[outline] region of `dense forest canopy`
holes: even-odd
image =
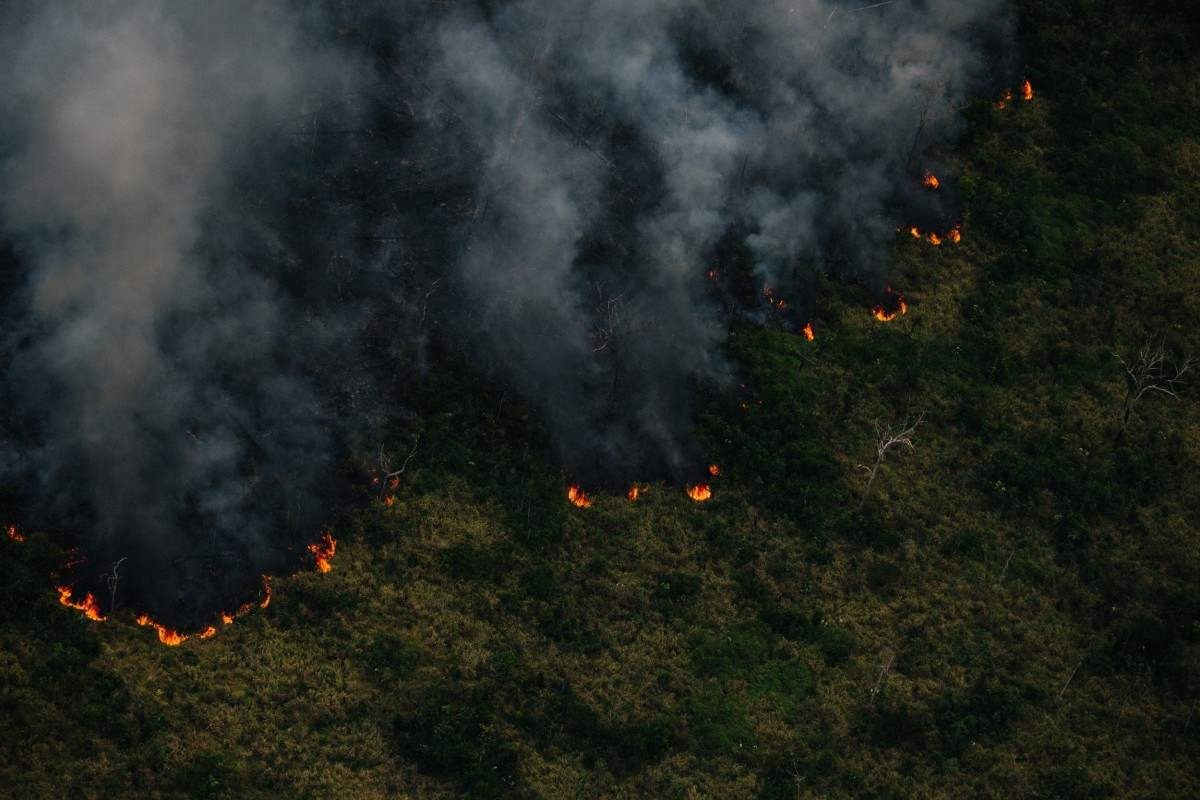
[[[251,497],[272,501],[303,495],[297,517],[327,524],[332,535],[266,536],[274,554],[212,594],[234,621],[202,640],[199,615],[180,646],[162,647],[131,603],[112,602],[102,573],[91,576],[106,622],[64,608],[53,585],[72,559],[71,498],[96,486],[54,484],[36,510],[71,512],[39,525],[28,486],[14,480],[0,493],[0,552],[7,574],[0,588],[0,796],[27,798],[825,797],[1168,798],[1200,796],[1200,484],[1200,418],[1189,360],[1200,357],[1200,30],[1183,0],[1018,0],[1009,56],[954,110],[953,135],[928,144],[928,168],[941,178],[945,209],[896,201],[923,235],[887,230],[875,271],[842,269],[832,233],[795,243],[825,260],[760,298],[761,239],[717,236],[693,264],[699,301],[717,310],[727,379],[686,379],[687,468],[595,479],[586,509],[567,502],[565,484],[580,478],[549,411],[503,365],[526,356],[407,325],[446,312],[437,290],[383,260],[367,285],[332,271],[318,287],[279,283],[314,325],[279,343],[231,324],[210,346],[229,349],[217,404],[182,415],[213,452],[184,470],[234,465],[224,498],[245,466],[216,443],[269,420],[290,437],[263,442],[250,460],[292,465]],[[344,252],[374,254],[405,232],[373,225],[388,214],[356,196],[363,154],[413,132],[383,129],[348,161],[339,155],[355,135],[280,136],[310,153],[312,168],[257,176],[263,187],[201,217],[218,235],[205,264],[283,257],[261,233],[234,224],[250,217],[310,231],[300,256],[326,256],[347,220],[309,213],[327,202],[300,195],[273,209],[254,204],[288,181],[328,187],[347,215],[369,215],[371,242]],[[321,354],[344,390],[325,404],[302,359],[288,361],[279,390],[316,414],[311,428],[258,401],[241,372],[283,351]],[[261,86],[250,84],[216,102],[231,132],[252,130]],[[139,436],[176,430],[158,401],[191,388],[172,384],[144,403]],[[28,231],[4,244],[4,288],[28,267]],[[170,252],[176,244],[106,227],[113,259],[134,245]],[[614,224],[617,235],[584,252],[598,264],[646,233]],[[340,42],[366,35],[360,10],[332,3]],[[125,218],[70,197],[54,207],[109,226]],[[205,293],[171,320],[240,309]],[[5,407],[5,430],[41,435],[78,411],[64,400],[62,417],[38,432],[19,427],[26,409]],[[279,39],[268,54],[323,71],[326,64]],[[603,162],[578,140],[563,162],[589,175]],[[199,132],[182,185],[209,175]],[[7,383],[30,363],[10,348],[0,355]],[[394,307],[389,291],[413,307],[392,327],[375,312]],[[149,525],[170,506],[157,494],[135,511]],[[712,499],[693,503],[682,489],[697,479],[712,482]],[[439,191],[476,196],[454,173],[437,176]],[[66,364],[56,381],[86,380],[97,364]],[[186,191],[149,208],[191,214]],[[411,256],[428,265],[456,251],[449,242]],[[371,320],[359,329],[331,311],[342,302]],[[923,233],[957,227],[962,241],[934,246]],[[747,285],[707,280],[708,268],[754,277]],[[234,293],[249,304],[269,295],[257,282]],[[262,523],[232,503],[228,525]],[[348,432],[337,420],[353,413],[371,424]],[[512,308],[480,309],[480,329]],[[718,89],[739,72],[707,72]],[[27,196],[26,218],[50,201]],[[485,4],[484,17],[502,20],[501,4]],[[375,366],[409,364],[394,376]]]

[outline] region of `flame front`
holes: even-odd
[[[923,179],[923,186],[930,189],[935,190],[940,189],[940,182],[936,175],[926,172]]]
[[[889,322],[907,313],[907,304],[902,294],[895,291],[890,285],[885,288],[887,293],[895,296],[897,301],[895,309],[890,311],[881,304],[876,305],[872,310],[872,314],[875,319],[881,322]]]
[[[910,235],[915,239],[921,239],[922,235],[918,227],[914,226],[910,226],[909,231]]]
[[[929,232],[926,237],[927,241],[932,245],[936,246],[940,246],[943,240],[937,233]]]
[[[578,485],[571,484],[568,488],[567,493],[567,497],[570,502],[577,507],[582,508],[587,508],[592,505],[592,501],[583,491]]]
[[[815,334],[812,321],[808,321],[802,328],[802,333],[805,339],[810,342],[815,339]]]
[[[72,601],[72,588],[68,586],[55,587],[59,593],[59,601],[61,605],[80,611],[89,619],[97,622],[105,621],[106,617],[102,615],[97,601],[92,593],[87,593],[81,602]]]
[[[327,530],[319,542],[309,544],[307,548],[314,556],[318,570],[323,573],[329,573],[333,567],[330,562],[336,551],[336,541]],[[267,584],[267,595],[269,600],[269,584]]]
[[[212,625],[208,625],[198,636],[202,639],[206,639],[211,638],[216,635],[217,631],[216,627]]]
[[[167,646],[178,646],[188,639],[188,635],[178,632],[152,620],[148,614],[141,614],[136,619],[136,623],[140,626],[154,628],[161,643]]]
[[[706,483],[701,483],[688,487],[686,491],[688,496],[695,502],[703,502],[712,498],[712,491],[710,485]]]
[[[10,524],[6,529],[8,538],[15,542],[25,542],[25,537],[18,529],[16,525]]]
[[[960,244],[962,237],[960,226],[956,226],[948,232],[947,237],[952,244]]]
[[[1034,92],[1030,80],[1024,80],[1021,87],[1021,92],[1022,100],[1027,101],[1027,102],[1032,100],[1034,96]]]

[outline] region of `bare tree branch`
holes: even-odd
[[[1127,361],[1119,353],[1115,354],[1126,371],[1126,394],[1123,407],[1121,433],[1125,432],[1135,406],[1146,394],[1157,393],[1178,399],[1178,392],[1184,383],[1183,378],[1193,364],[1192,358],[1186,358],[1181,364],[1173,365],[1167,359],[1162,339],[1156,345],[1149,339],[1131,360]]]
[[[907,416],[898,424],[884,424],[876,419],[875,428],[877,437],[876,446],[876,459],[870,467],[859,463],[858,468],[867,472],[868,478],[858,507],[859,511],[864,506],[879,470],[890,450],[900,447],[915,450],[912,439],[918,426],[922,423],[926,412],[922,411],[911,425]]]

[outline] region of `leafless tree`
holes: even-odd
[[[1126,394],[1123,406],[1121,432],[1125,432],[1135,405],[1145,396],[1151,393],[1158,393],[1173,397],[1178,397],[1177,392],[1183,384],[1183,377],[1193,364],[1189,357],[1180,364],[1172,364],[1167,359],[1162,340],[1156,345],[1149,339],[1138,352],[1134,358],[1128,361],[1117,353],[1117,357],[1126,371]]]
[[[596,309],[596,320],[592,328],[593,352],[600,352],[616,344],[614,340],[621,334],[622,324],[622,295],[610,296],[605,296],[603,288],[600,284],[595,284],[593,288],[596,292],[599,300]]]
[[[873,703],[881,691],[885,681],[895,661],[895,654],[893,653],[882,663],[880,672],[876,682],[870,693],[870,701]]]
[[[120,565],[126,560],[126,557],[122,557],[113,564],[110,572],[104,575],[105,580],[110,590],[110,595],[109,614],[115,609],[116,605],[115,599],[118,590],[120,577],[119,572]]]
[[[925,415],[922,411],[910,425],[908,415],[898,424],[889,423],[885,424],[877,419],[875,423],[876,438],[876,459],[871,466],[861,464],[857,467],[863,470],[869,475],[858,506],[859,511],[864,506],[879,470],[890,450],[899,447],[904,447],[910,450],[915,450],[912,439],[917,428],[923,420]]]
[[[397,478],[404,473],[409,463],[416,453],[420,443],[420,435],[418,435],[412,448],[398,468],[393,469],[394,455],[390,453],[381,445],[378,457],[378,463],[381,476],[381,486],[387,486],[388,482]]]

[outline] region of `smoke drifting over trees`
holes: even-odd
[[[898,224],[944,225],[955,211],[915,181],[929,148],[954,135],[956,105],[984,86],[1008,40],[1008,4],[1000,0],[899,2],[867,8],[821,0],[751,3],[541,3],[153,3],[4,4],[0,222],[9,245],[4,316],[6,435],[0,468],[28,488],[30,521],[72,530],[82,537],[96,577],[121,556],[134,601],[180,623],[290,562],[330,514],[338,455],[359,450],[392,401],[429,366],[429,344],[469,353],[485,373],[515,389],[541,416],[571,477],[596,484],[688,475],[704,462],[690,438],[695,389],[731,379],[722,351],[729,313],[759,313],[704,277],[720,252],[741,251],[753,265],[754,297],[765,287],[801,301],[814,271],[831,271],[882,288],[888,245]]]

